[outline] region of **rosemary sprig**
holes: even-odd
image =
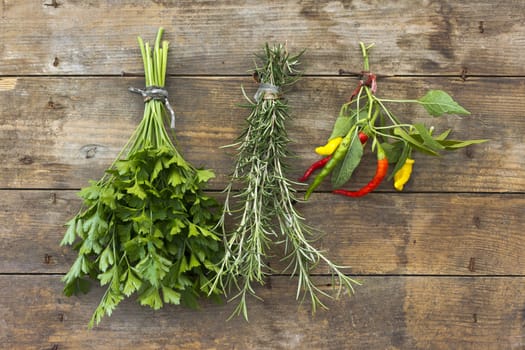
[[[237,290],[232,299],[239,299],[232,316],[241,314],[248,320],[247,299],[248,295],[257,296],[253,285],[265,283],[265,278],[273,272],[267,263],[269,249],[272,244],[284,245],[285,253],[283,260],[287,261],[288,265],[285,271],[291,271],[291,276],[298,276],[297,299],[303,298],[309,294],[313,313],[319,306],[326,308],[320,297],[331,296],[313,283],[310,272],[321,261],[327,264],[339,287],[337,297],[344,291],[353,292],[353,284],[360,284],[340,271],[342,267],[333,263],[312,245],[314,234],[314,230],[306,224],[304,219],[293,206],[297,201],[294,183],[286,177],[286,159],[291,156],[288,146],[290,141],[286,129],[286,122],[289,118],[287,101],[281,97],[281,89],[295,83],[300,75],[297,68],[301,54],[291,56],[284,45],[270,46],[266,43],[263,56],[258,56],[263,63],[262,67],[256,67],[254,75],[263,86],[270,87],[262,92],[260,97],[253,101],[242,91],[248,103],[245,107],[251,110],[247,120],[247,126],[233,146],[237,148],[236,162],[230,182],[225,190],[226,196],[225,203],[219,225],[223,233],[226,254],[219,265],[218,273],[213,282],[212,291],[218,288],[229,291],[233,288]],[[229,232],[227,220],[232,215],[235,221],[233,230]],[[235,184],[243,184],[243,189],[236,194],[233,190]]]

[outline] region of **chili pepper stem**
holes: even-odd
[[[363,67],[364,71],[369,71],[369,63],[368,50],[374,46],[375,44],[373,43],[367,46],[362,42],[360,42],[360,46],[362,51],[363,59]]]

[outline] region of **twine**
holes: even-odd
[[[152,100],[157,100],[162,102],[170,114],[171,118],[171,122],[170,126],[173,130],[175,127],[175,113],[172,107],[169,102],[168,98],[168,94],[167,90],[162,87],[156,86],[148,86],[144,89],[142,89],[131,87],[129,89],[130,92],[135,93],[142,95],[144,99],[144,104]]]
[[[254,96],[254,100],[258,101],[261,97],[266,100],[274,100],[279,98],[278,93],[279,95],[280,89],[279,87],[269,83],[261,83],[257,91]]]

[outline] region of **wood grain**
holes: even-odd
[[[143,80],[135,78],[54,78],[18,78],[10,90],[0,92],[0,188],[78,188],[86,185],[89,179],[98,179],[112,162],[140,120],[143,108],[141,98],[127,92],[128,86],[143,86]],[[523,192],[525,188],[524,141],[525,119],[523,114],[525,109],[525,82],[518,78],[496,79],[482,78],[470,79],[465,82],[454,78],[390,78],[380,80],[378,95],[393,98],[417,98],[430,89],[445,89],[472,112],[470,116],[447,116],[431,119],[420,106],[391,106],[401,119],[408,122],[421,122],[435,126],[437,132],[453,128],[453,136],[460,139],[479,138],[490,139],[490,142],[446,154],[440,158],[417,155],[413,178],[405,191],[459,192]],[[240,133],[247,116],[247,110],[236,106],[244,101],[239,86],[244,85],[250,95],[257,89],[249,78],[226,78],[186,77],[170,79],[168,88],[178,117],[176,134],[186,158],[198,166],[204,166],[214,169],[218,176],[211,188],[223,189],[232,169],[232,150],[220,148],[233,142]],[[356,83],[356,78],[305,78],[287,94],[291,105],[292,117],[288,124],[290,135],[294,141],[291,147],[298,157],[290,160],[290,177],[297,178],[318,156],[312,151],[316,145],[323,144],[330,133],[341,104],[345,102]],[[373,174],[375,165],[372,155],[368,154],[349,187],[367,183]],[[386,183],[379,189],[391,191],[391,183]]]
[[[197,1],[143,0],[1,0],[0,5],[0,329],[0,348],[25,350],[106,349],[525,349],[525,235],[525,163],[525,68],[524,64],[525,2],[519,0],[433,1],[310,0],[292,1],[260,0]],[[354,200],[331,195],[326,184],[297,208],[312,226],[325,234],[314,243],[334,262],[352,267],[348,271],[364,283],[352,297],[326,303],[331,309],[311,316],[308,302],[300,306],[295,299],[296,281],[284,274],[272,276],[257,292],[265,301],[251,300],[250,323],[238,318],[226,323],[234,304],[218,305],[205,302],[200,312],[172,306],[153,312],[128,299],[97,328],[89,332],[86,325],[104,290],[95,287],[87,296],[64,298],[60,279],[76,257],[69,247],[59,247],[66,221],[76,213],[81,203],[75,192],[89,180],[100,178],[138,124],[144,108],[140,97],[127,93],[128,86],[143,87],[143,69],[136,36],[152,41],[159,26],[163,26],[170,45],[167,85],[176,112],[178,146],[191,163],[216,170],[217,176],[210,184],[210,194],[220,199],[232,168],[234,150],[220,148],[235,141],[245,122],[241,84],[251,97],[257,88],[250,76],[254,57],[266,42],[284,42],[292,53],[307,49],[301,61],[305,77],[286,93],[293,114],[287,125],[296,157],[289,160],[289,178],[297,178],[317,157],[312,150],[327,139],[341,104],[348,100],[362,66],[358,42],[375,43],[370,60],[371,70],[379,75],[378,97],[416,99],[430,89],[444,89],[473,114],[431,118],[417,105],[390,105],[401,120],[433,125],[438,132],[453,127],[455,138],[483,138],[491,141],[436,158],[417,155],[413,176],[401,194],[394,191],[389,181],[365,198]],[[358,188],[374,176],[375,158],[368,152],[346,188]],[[330,290],[326,267],[319,265],[314,277],[322,288]],[[270,264],[278,269],[282,252],[277,248]]]
[[[319,249],[323,249],[331,260],[339,264],[352,267],[348,272],[356,274],[469,275],[522,275],[525,268],[525,260],[522,253],[525,248],[525,239],[523,235],[525,199],[523,195],[477,194],[372,194],[364,199],[352,200],[327,194],[316,194],[310,202],[298,204],[297,208],[307,219],[308,223],[325,234],[315,244]],[[74,191],[0,191],[4,203],[0,212],[0,251],[0,273],[66,273],[77,255],[70,247],[58,247],[65,231],[63,224],[75,215],[81,204]],[[271,264],[278,270],[285,267],[279,260],[284,254],[276,248]],[[317,272],[328,272],[323,267]]]
[[[373,53],[373,69],[384,74],[418,74],[525,75],[525,68],[522,63],[522,46],[525,29],[523,16],[525,5],[522,1],[510,0],[501,3],[488,0],[479,0],[475,2],[421,1],[415,5],[410,1],[383,2],[362,0],[346,1],[235,1],[154,1],[136,0],[121,2],[98,0],[23,1],[3,0],[0,9],[0,75],[120,74],[124,72],[140,73],[142,69],[135,37],[140,35],[152,41],[158,26],[164,26],[172,47],[168,72],[172,74],[209,74],[218,75],[245,74],[251,67],[253,55],[266,42],[287,42],[291,52],[306,48],[305,65],[308,74],[337,74],[340,69],[359,71],[362,67],[358,45],[359,41],[378,44]]]
[[[327,302],[330,310],[310,315],[308,304],[297,305],[293,283],[287,277],[274,277],[270,288],[258,288],[264,302],[252,300],[250,304],[250,323],[238,318],[225,322],[234,304],[218,305],[205,303],[200,311],[170,306],[156,312],[141,307],[132,300],[124,301],[110,318],[104,319],[99,327],[88,332],[86,325],[102,294],[102,290],[96,289],[84,296],[68,298],[61,295],[61,283],[58,276],[0,276],[0,286],[4,295],[0,300],[3,316],[0,322],[0,340],[4,348],[29,350],[36,349],[241,349],[505,349],[519,349],[524,346],[523,319],[525,278],[411,277],[363,277],[364,284],[353,297]],[[319,283],[328,283],[330,279],[320,278]]]

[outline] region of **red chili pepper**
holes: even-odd
[[[368,139],[368,135],[360,131],[358,134],[358,136],[360,140],[361,143],[364,144],[366,143]]]
[[[356,191],[351,191],[340,189],[332,191],[335,194],[339,194],[350,197],[360,197],[365,195],[369,193],[379,186],[379,185],[385,177],[387,173],[388,167],[388,160],[385,155],[384,150],[378,146],[377,159],[377,167],[376,172],[372,180],[366,185],[360,189]]]
[[[325,166],[331,158],[331,155],[313,163],[309,168],[308,168],[304,174],[299,180],[301,182],[306,182],[307,180],[314,171]]]

